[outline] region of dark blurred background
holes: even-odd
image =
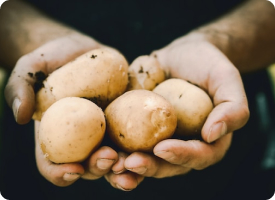
[[[163,179],[146,178],[136,189],[130,192],[123,192],[113,188],[102,178],[96,181],[86,181],[81,179],[72,185],[64,188],[55,186],[44,179],[37,170],[34,154],[34,138],[33,121],[23,126],[15,123],[12,112],[4,100],[3,89],[9,75],[8,73],[1,79],[0,112],[0,192],[6,199],[13,200],[27,199],[32,200],[76,200],[97,199],[102,200],[113,199],[117,200],[128,199],[132,200],[153,199],[158,195],[158,200],[164,199],[205,200],[265,200],[273,196],[275,189],[275,127],[274,74],[275,65],[269,69],[243,75],[243,79],[249,102],[251,116],[247,124],[242,129],[235,131],[231,147],[222,161],[215,165],[201,171],[193,171],[186,175]],[[169,1],[125,1],[121,0],[115,1],[94,1],[93,5],[89,7],[88,1],[80,0],[77,5],[69,1],[62,0],[58,1],[48,0],[49,1],[29,0],[45,12],[58,19],[98,39],[103,43],[113,46],[122,51],[130,62],[139,55],[148,54],[153,50],[160,48],[196,27],[209,21],[226,11],[229,7],[233,8],[241,0],[221,1],[178,1],[180,6],[172,6]],[[109,2],[107,7],[104,2]],[[185,7],[185,12],[180,11]],[[86,6],[89,9],[83,10]]]

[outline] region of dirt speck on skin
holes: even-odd
[[[28,74],[32,79],[33,77],[33,73],[29,72]]]
[[[138,73],[144,73],[143,68],[143,66],[140,66],[140,71],[139,69]]]
[[[36,93],[43,87],[44,87],[43,81],[47,78],[46,74],[44,72],[40,71],[39,71],[34,74],[30,72],[27,74],[31,77],[35,79],[34,88],[34,92]]]

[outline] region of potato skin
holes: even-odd
[[[74,60],[66,64],[49,75],[43,83],[44,86],[36,93],[36,108],[33,117],[34,120],[40,120],[42,115],[47,109],[51,105],[56,101],[65,97],[84,97],[91,100],[103,109],[113,100],[125,92],[128,82],[128,64],[125,58],[117,51],[107,48],[98,49],[92,50],[80,56]]]
[[[159,95],[147,90],[133,90],[125,93],[116,99],[110,104],[108,106],[105,111],[106,123],[106,132],[117,146],[126,152],[132,153],[136,151],[147,152],[151,152],[156,144],[162,140],[169,138],[173,135],[177,122],[176,114],[171,104]]]
[[[153,90],[156,86],[157,85],[162,82],[166,79],[165,74],[161,66],[157,60],[153,55],[147,56],[149,55],[144,55],[137,58],[133,61],[129,67],[128,71],[129,77],[129,82],[127,87],[127,91],[128,91],[136,89],[140,89]]]
[[[162,96],[172,104],[176,111],[178,120],[176,129],[175,134],[182,136],[197,136],[201,134],[201,130],[209,114],[213,110],[213,105],[211,100],[207,93],[200,88],[186,81],[181,79],[172,78],[163,82],[156,87],[153,91],[154,92]]]
[[[58,101],[51,105],[42,117],[39,129],[38,138],[40,146],[45,156],[54,163],[63,163],[80,162],[84,160],[98,147],[102,140],[105,132],[106,126],[104,114],[101,108],[92,102],[88,100],[77,97],[67,97]]]

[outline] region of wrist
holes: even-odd
[[[92,38],[89,38],[71,27],[57,21],[51,18],[30,5],[26,2],[22,1],[9,1],[5,2],[1,8],[0,18],[0,22],[3,26],[0,27],[0,46],[2,47],[0,50],[0,59],[1,65],[6,67],[11,70],[16,63],[18,59],[24,55],[29,53],[41,46],[51,41],[64,37],[70,37],[81,41],[84,40],[88,43],[83,45],[88,46],[92,46],[96,45],[96,41],[92,41]]]
[[[199,28],[189,33],[192,35],[200,35],[201,38],[217,47],[221,52],[229,58],[229,59],[236,67],[242,73],[255,71],[268,66],[275,61],[274,53],[275,49],[275,40],[274,36],[275,26],[274,7],[270,6],[268,2],[257,0],[246,2],[233,12],[229,13],[223,17],[213,22]]]
[[[252,27],[246,29],[238,28],[234,29],[234,24],[224,25],[227,23],[218,23],[216,24],[211,24],[207,26],[198,28],[189,34],[193,35],[197,35],[204,41],[209,43],[213,45],[223,53],[239,70],[243,70],[243,69],[246,64],[246,59],[250,58],[249,50],[253,49],[254,31],[251,29]],[[243,33],[248,29],[247,33]]]

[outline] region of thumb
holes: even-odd
[[[19,59],[15,67],[10,76],[4,91],[5,97],[8,104],[12,109],[15,117],[15,121],[20,124],[24,124],[28,123],[31,119],[35,108],[35,90],[38,90],[41,86],[43,81],[46,77],[46,73],[41,70],[45,71],[45,67],[41,67],[45,63],[37,62],[38,63],[31,62],[30,56],[24,56]]]
[[[212,100],[214,107],[205,122],[201,132],[202,137],[206,142],[210,143],[217,140],[225,134],[232,132],[244,126],[249,118],[249,111],[247,98],[245,92],[240,74],[238,70],[219,49],[208,43],[202,42],[197,44],[189,43],[175,44],[157,51],[153,52],[161,65],[170,78],[180,78],[190,82],[200,87],[205,91],[206,91]]]

